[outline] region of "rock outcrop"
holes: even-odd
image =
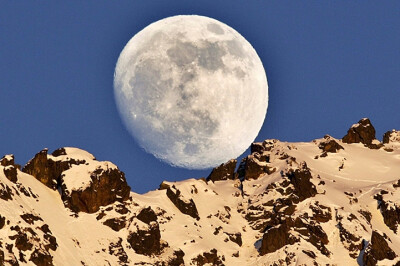
[[[375,139],[369,122],[363,119],[349,131],[348,138],[365,145],[348,145],[328,135],[312,142],[293,143],[270,140],[251,144],[251,154],[244,158],[235,173],[236,160],[232,160],[215,168],[207,178],[162,183],[159,190],[141,194],[131,192],[123,173],[111,162],[97,160],[88,152],[74,148],[61,148],[50,154],[47,150],[40,151],[21,171],[11,155],[4,156],[0,161],[0,265],[63,265],[67,257],[69,265],[146,265],[165,266],[198,265],[327,265],[335,264],[400,265],[399,225],[400,221],[400,174],[398,130],[385,133],[384,144],[379,144]],[[383,149],[378,151],[370,149],[381,145]]]
[[[343,142],[348,144],[355,143],[362,143],[369,147],[373,148],[377,148],[376,144],[374,145],[373,141],[376,140],[375,136],[376,132],[375,129],[368,118],[363,118],[357,123],[351,126],[347,133],[342,139]]]
[[[117,201],[121,202],[129,199],[130,188],[127,183],[124,174],[114,164],[107,162],[98,162],[93,155],[85,151],[74,148],[61,148],[56,150],[49,156],[47,148],[41,151],[24,166],[22,171],[33,176],[48,187],[55,190],[59,188],[65,205],[75,212],[83,212],[92,213],[98,211],[101,206],[105,206],[113,203]]]
[[[363,262],[365,266],[375,266],[380,261],[386,259],[392,260],[396,258],[397,256],[394,251],[390,248],[386,240],[387,239],[390,241],[385,235],[382,235],[376,231],[372,232],[371,240],[364,253],[363,258]]]
[[[98,211],[101,206],[106,206],[115,202],[122,202],[129,199],[130,189],[127,183],[123,172],[116,168],[108,168],[107,165],[103,165],[96,168],[94,171],[84,173],[89,176],[88,178],[88,183],[83,185],[82,187],[75,187],[65,180],[67,175],[70,175],[67,172],[61,176],[62,186],[61,184],[62,198],[66,206],[75,212],[82,212],[93,213]],[[77,169],[82,168],[81,172],[84,172],[86,168],[78,166]]]
[[[274,169],[269,166],[266,160],[267,159],[266,157],[262,157],[259,153],[256,152],[242,159],[238,169],[238,176],[239,178],[243,178],[246,180],[250,180],[257,179],[263,175],[268,174],[274,173]]]
[[[69,158],[66,153],[65,148],[62,148],[55,150],[52,156],[48,156],[48,149],[44,149],[38,153],[23,167],[22,171],[33,176],[48,187],[52,189],[56,190],[59,185],[59,179],[62,172],[68,170],[73,165],[77,165],[86,163],[86,160],[81,159]],[[65,155],[66,158],[62,160],[56,158],[62,155]]]
[[[383,137],[383,142],[384,144],[395,143],[400,143],[400,131],[397,131],[393,129],[394,130],[388,131],[386,132]]]
[[[16,183],[17,181],[17,169],[21,168],[20,167],[19,165],[15,164],[14,157],[14,155],[6,155],[1,159],[0,160],[0,165],[4,166],[4,167],[3,171],[5,175],[11,182]]]
[[[137,225],[135,229],[129,233],[128,242],[135,251],[136,253],[150,256],[151,255],[160,255],[162,248],[166,246],[161,240],[161,236],[159,226],[157,222],[153,221],[148,224]]]
[[[231,179],[231,180],[235,178],[235,171],[237,162],[236,158],[231,160],[213,169],[209,176],[207,177],[207,181],[212,180],[210,181],[216,182],[214,181],[219,181]]]
[[[192,259],[192,263],[197,266],[202,266],[208,264],[208,265],[223,266],[224,264],[223,262],[224,258],[218,255],[218,251],[215,249],[213,249],[208,252],[203,252],[203,253],[198,255],[196,258]]]
[[[345,149],[334,139],[330,136],[329,135],[325,135],[324,138],[324,140],[320,142],[318,146],[323,152],[336,153],[340,150],[341,150]]]
[[[301,240],[290,233],[292,223],[294,221],[287,219],[277,226],[269,228],[264,234],[262,239],[262,243],[261,247],[259,251],[261,255],[263,255],[274,252],[286,245],[292,245]]]
[[[299,169],[290,169],[287,174],[286,174],[290,182],[293,186],[294,187],[293,194],[291,194],[297,196],[293,198],[293,202],[297,203],[311,197],[316,196],[317,192],[315,185],[311,182],[312,177],[310,169],[308,168],[306,163],[305,162],[301,164]]]
[[[373,197],[378,201],[378,207],[383,217],[384,222],[390,229],[396,233],[397,233],[399,224],[400,224],[400,204],[394,199],[390,199],[385,196],[389,194],[387,190],[382,190],[377,194]],[[396,189],[396,193],[400,195],[400,191]],[[394,187],[396,184],[395,182]]]
[[[193,200],[192,198],[188,199],[186,198],[182,195],[180,190],[178,189],[173,185],[171,186],[165,183],[160,184],[160,189],[166,189],[166,195],[177,208],[180,211],[184,214],[188,215],[198,220],[200,219],[197,209],[196,205]]]

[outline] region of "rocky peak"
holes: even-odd
[[[389,131],[386,132],[383,137],[383,142],[384,144],[395,143],[400,143],[400,131],[396,131],[394,128],[393,130]]]
[[[130,192],[130,188],[126,181],[124,173],[117,168],[109,167],[108,164],[101,164],[95,167],[88,167],[85,165],[75,167],[71,169],[73,171],[66,171],[61,176],[62,185],[61,186],[62,198],[66,206],[75,212],[81,212],[93,213],[98,211],[101,206],[106,206],[115,202],[122,202],[129,199]],[[86,175],[82,180],[81,184],[77,184],[78,180],[74,180],[74,174],[78,171]]]
[[[375,136],[376,132],[375,129],[368,118],[363,118],[357,123],[352,125],[345,136],[342,139],[343,142],[348,144],[355,143],[362,143],[368,146],[372,145],[374,140],[376,139]]]
[[[257,179],[262,176],[266,174],[270,174],[274,172],[275,170],[268,164],[269,160],[269,156],[264,153],[262,154],[257,153],[259,152],[255,152],[242,159],[237,172],[238,172],[238,177],[242,179],[248,180]]]
[[[321,140],[318,146],[323,152],[336,153],[340,151],[338,150],[343,150],[344,148],[332,137],[328,135],[325,135],[322,141]]]
[[[55,190],[60,189],[62,198],[66,206],[75,212],[85,212],[92,213],[97,211],[101,206],[105,206],[117,201],[124,201],[129,198],[130,188],[127,184],[124,174],[116,166],[109,162],[99,162],[93,155],[86,151],[77,148],[67,147],[56,149],[50,156],[48,149],[44,149],[38,153],[25,165],[22,171],[33,176],[48,187]]]
[[[12,182],[16,183],[17,181],[17,169],[20,169],[20,165],[15,164],[14,157],[14,155],[4,155],[0,160],[0,165],[5,167],[4,168],[3,171],[6,177]]]
[[[14,155],[10,154],[12,155],[7,155],[3,156],[0,160],[0,165],[2,166],[6,166],[15,165],[14,156]]]
[[[293,143],[274,140],[252,143],[251,154],[244,158],[235,174],[236,161],[232,160],[215,168],[206,180],[189,179],[175,182],[163,182],[158,190],[143,194],[131,193],[123,173],[111,162],[98,160],[88,152],[73,148],[60,148],[51,153],[46,150],[39,152],[24,168],[25,173],[19,171],[12,155],[4,156],[0,161],[0,265],[63,265],[67,256],[69,265],[156,265],[160,266],[201,265],[344,265],[400,265],[400,216],[399,145],[393,144],[398,132],[392,131],[386,134],[392,152],[370,150],[376,139],[368,146],[346,144],[328,135],[312,142]],[[364,120],[351,130],[361,138]],[[15,168],[16,180],[6,174],[8,168]],[[60,193],[64,204],[60,204]]]
[[[207,177],[207,181],[211,180],[212,182],[218,181],[231,179],[231,180],[235,178],[235,170],[237,162],[237,160],[236,159],[232,159],[227,162],[213,169],[209,176]]]
[[[22,171],[33,176],[48,187],[52,189],[56,190],[59,185],[59,179],[62,172],[68,170],[73,165],[85,164],[87,158],[91,158],[92,157],[81,156],[81,154],[87,155],[87,152],[79,149],[73,148],[61,148],[54,151],[53,155],[48,155],[48,150],[49,149],[45,148],[35,155],[24,167]],[[72,152],[69,154],[67,154],[67,150]]]

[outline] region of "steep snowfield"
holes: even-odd
[[[348,144],[331,137],[307,142],[293,143],[269,140],[256,144],[251,155],[245,158],[234,175],[221,176],[221,181],[190,179],[178,182],[163,182],[159,189],[142,195],[131,192],[127,201],[116,197],[113,203],[101,206],[98,211],[87,213],[83,211],[73,212],[67,207],[71,190],[78,200],[85,200],[85,206],[97,201],[92,194],[84,194],[92,189],[94,193],[101,188],[102,178],[115,178],[110,174],[104,177],[93,173],[109,173],[107,169],[119,169],[110,162],[98,162],[90,153],[74,148],[65,148],[61,155],[46,155],[50,162],[75,160],[84,162],[77,165],[72,163],[55,178],[60,186],[55,190],[43,184],[33,176],[17,170],[17,181],[9,174],[14,163],[3,163],[0,167],[0,261],[6,265],[237,265],[378,265],[393,265],[400,262],[400,237],[397,229],[400,219],[400,148],[394,136],[390,142],[373,149],[361,143]],[[331,141],[341,149],[325,151],[321,144]],[[3,161],[12,162],[14,157],[6,156]],[[37,163],[35,172],[44,172]],[[67,194],[63,194],[62,187],[69,190]],[[109,194],[115,193],[116,189],[110,188]],[[94,187],[95,180],[101,180]]]

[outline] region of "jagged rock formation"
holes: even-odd
[[[392,260],[396,258],[397,256],[395,252],[390,248],[386,239],[390,242],[392,241],[385,235],[386,234],[382,235],[374,230],[372,233],[371,239],[370,243],[364,253],[363,257],[363,261],[364,265],[369,266],[377,265],[378,262],[385,259]]]
[[[231,160],[213,169],[209,176],[207,177],[207,181],[211,180],[212,182],[226,180],[235,178],[235,171],[237,162],[236,158]]]
[[[362,143],[368,145],[372,143],[372,142],[375,138],[375,129],[372,125],[370,120],[367,118],[363,118],[356,124],[352,125],[352,126],[348,131],[346,135],[341,140],[345,143]]]
[[[375,135],[376,133],[375,129],[368,118],[363,118],[357,123],[353,125],[352,126],[348,131],[346,135],[342,138],[343,143],[349,143],[347,144],[356,143],[362,143],[368,147],[374,149],[378,149],[382,147],[382,144],[378,141],[376,140]]]
[[[384,144],[395,143],[400,143],[400,131],[397,131],[393,129],[394,130],[388,131],[386,132],[383,137],[383,142]]]
[[[336,153],[340,151],[338,150],[342,150],[344,149],[335,139],[328,135],[324,135],[324,140],[318,143],[320,144],[318,146],[323,152],[328,153]]]
[[[128,199],[131,188],[127,185],[124,173],[119,170],[116,166],[109,162],[97,162],[94,156],[87,152],[74,148],[61,148],[54,151],[52,155],[48,155],[47,148],[41,151],[25,165],[22,171],[33,176],[46,186],[55,190],[60,188],[62,198],[66,206],[76,213],[81,211],[91,213],[98,211],[101,206],[105,206],[111,204],[116,201],[124,201]]]
[[[175,187],[175,185],[170,186],[164,182],[163,182],[161,186],[162,189],[166,187],[166,195],[177,208],[177,209],[183,213],[183,214],[188,215],[198,220],[200,219],[197,209],[196,205],[193,200],[192,198],[187,198],[181,194],[181,191]]]
[[[400,213],[400,140],[398,130],[385,133],[383,143],[375,140],[375,131],[367,118],[350,128],[343,141],[330,136],[307,143],[292,143],[270,140],[251,144],[251,154],[244,158],[235,172],[237,160],[232,160],[215,168],[206,179],[190,179],[178,182],[162,182],[160,189],[141,195],[131,192],[123,174],[112,162],[99,162],[90,153],[74,148],[61,148],[49,155],[46,149],[41,151],[21,169],[12,155],[6,155],[0,161],[0,265],[81,265],[277,265],[400,265],[400,239],[399,235]]]
[[[11,182],[16,183],[17,181],[17,169],[20,169],[20,166],[15,164],[13,155],[6,155],[1,159],[0,160],[0,165],[5,167],[4,168],[3,171],[5,175]]]

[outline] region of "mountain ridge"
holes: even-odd
[[[400,265],[400,241],[398,229],[400,218],[400,131],[393,130],[385,133],[382,143],[375,138],[375,130],[369,119],[365,118],[352,126],[341,140],[328,135],[310,142],[282,142],[278,140],[267,140],[251,144],[251,154],[242,159],[237,168],[237,160],[233,159],[213,169],[207,178],[191,179],[175,182],[164,181],[157,190],[142,194],[132,192],[122,171],[111,162],[99,161],[91,154],[77,148],[63,147],[49,154],[47,149],[40,151],[21,169],[12,155],[5,155],[0,161],[0,264],[9,265],[272,265],[340,265],[345,263],[352,265]]]

